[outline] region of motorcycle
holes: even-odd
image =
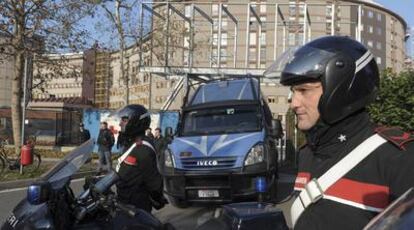
[[[169,229],[171,225],[164,225],[152,215],[140,209],[118,202],[115,194],[109,188],[116,183],[119,178],[116,172],[112,171],[102,177],[95,180],[86,180],[85,190],[76,198],[70,186],[71,177],[90,159],[93,148],[93,141],[89,140],[72,152],[35,182],[28,187],[26,199],[23,199],[14,209],[12,213],[2,227],[2,229],[115,229],[125,229],[129,228],[148,229]]]
[[[76,197],[70,186],[72,176],[87,162],[91,159],[91,155],[93,148],[93,141],[89,140],[74,150],[27,188],[27,197],[18,203],[4,224],[1,229],[7,230],[12,229],[140,229],[163,230],[174,230],[173,226],[168,223],[164,224],[148,212],[130,205],[119,202],[111,188],[120,178],[114,170],[103,176],[89,178],[85,179],[84,191]],[[288,229],[282,211],[275,209],[273,205],[260,202],[228,204],[223,206],[221,215],[206,222],[197,228],[201,230],[216,229],[251,229],[259,227],[263,229],[278,229],[283,230]]]

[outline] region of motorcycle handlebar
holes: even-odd
[[[116,201],[115,206],[118,208],[122,211],[129,215],[130,217],[134,217],[136,214],[136,213],[134,209],[122,204],[118,202],[117,203]]]
[[[119,180],[119,176],[118,175],[115,171],[111,170],[109,173],[102,178],[95,184],[93,190],[99,193],[103,193],[107,191],[113,185]]]

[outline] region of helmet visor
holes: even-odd
[[[270,78],[276,78],[280,77],[281,84],[286,85],[291,85],[296,84],[300,82],[312,81],[317,80],[324,74],[326,65],[329,60],[335,55],[335,53],[305,45],[306,46],[291,48],[278,57],[276,61],[265,71],[264,76]]]
[[[119,120],[125,119],[129,119],[134,113],[137,113],[136,108],[131,106],[126,106],[117,110],[112,113],[111,114],[112,117]],[[145,118],[150,116],[150,114],[148,111],[140,115],[139,119],[141,120]]]

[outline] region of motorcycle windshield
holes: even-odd
[[[70,178],[73,175],[91,158],[91,156],[94,144],[91,138],[90,140],[84,143],[80,146],[67,155],[57,164],[47,172],[43,174],[40,180],[47,181],[50,183],[53,188],[58,188],[63,186]]]

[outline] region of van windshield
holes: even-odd
[[[181,136],[206,135],[229,133],[256,132],[260,130],[261,126],[261,113],[259,107],[255,105],[240,105],[238,106],[232,106],[194,110],[184,113],[183,125],[181,132]]]

